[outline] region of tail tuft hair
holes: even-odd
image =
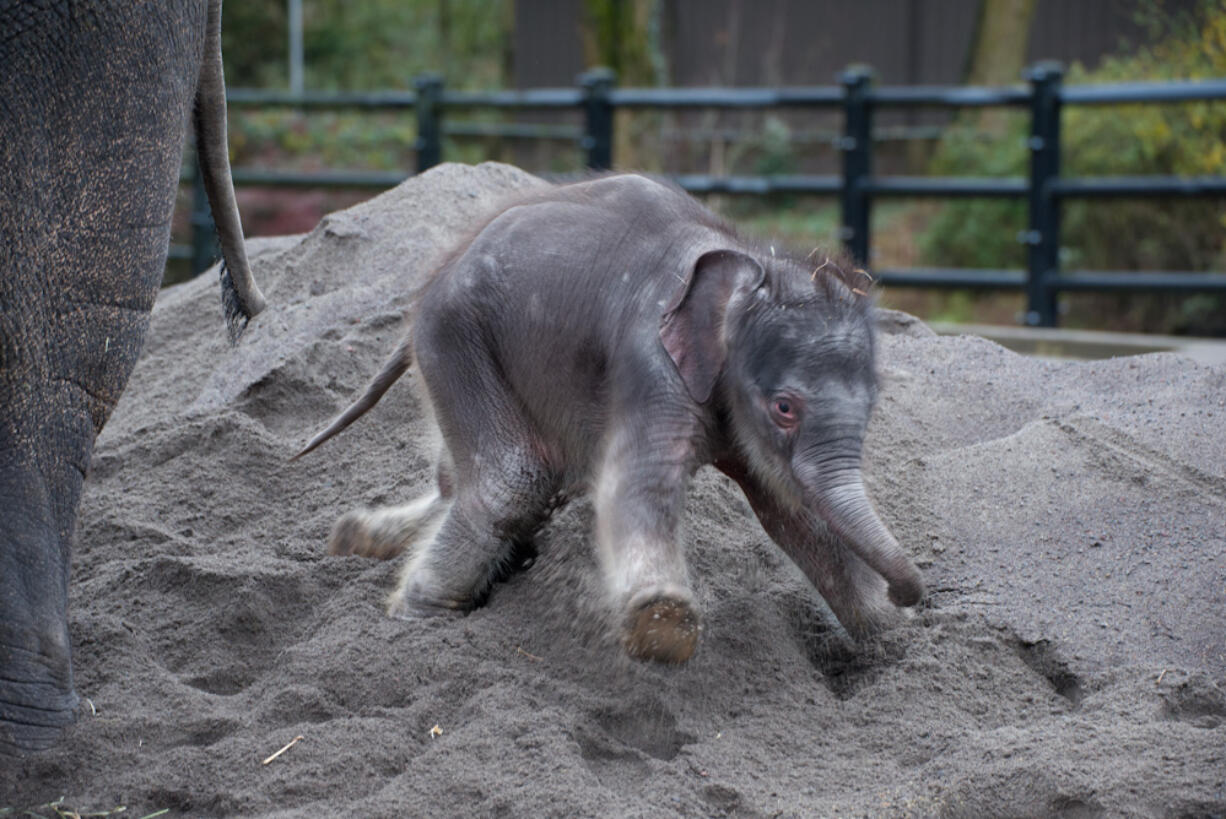
[[[229,343],[235,345],[248,325],[251,317],[244,311],[227,265],[223,257],[219,271],[223,314],[227,329]]]

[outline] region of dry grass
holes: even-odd
[[[127,807],[122,805],[110,809],[98,810],[82,810],[70,807],[65,804],[65,797],[61,797],[51,802],[26,808],[0,807],[0,817],[7,819],[11,817],[33,817],[37,819],[98,819],[119,816],[126,813]],[[133,819],[154,819],[169,813],[169,807]]]

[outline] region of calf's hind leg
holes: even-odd
[[[343,515],[335,524],[330,536],[328,550],[331,555],[358,555],[387,561],[411,550],[415,543],[430,539],[433,528],[450,504],[437,490],[401,506],[354,510]]]
[[[337,520],[329,537],[328,553],[332,555],[356,555],[383,560],[389,560],[412,550],[415,543],[426,541],[432,538],[438,523],[452,502],[454,481],[448,452],[442,447],[436,469],[436,489],[404,505],[374,509],[358,509],[350,511]]]
[[[451,463],[450,473],[440,486],[454,495],[433,537],[423,541],[408,558],[389,603],[389,614],[400,616],[470,609],[481,604],[492,585],[509,571],[521,547],[547,517],[559,483],[556,474],[543,457],[540,442],[483,347],[423,316],[416,339],[421,374]]]
[[[481,605],[493,584],[510,572],[522,546],[548,514],[553,487],[547,475],[542,471],[519,472],[507,483],[457,487],[457,496],[431,538],[422,542],[410,555],[401,572],[397,587],[389,599],[389,614],[396,616],[429,615],[454,610],[465,611]]]

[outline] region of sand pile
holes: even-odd
[[[496,589],[486,607],[458,620],[391,621],[381,611],[397,565],[323,554],[332,521],[353,506],[407,501],[431,481],[430,457],[408,375],[357,425],[300,463],[286,460],[367,382],[403,331],[402,311],[434,260],[502,195],[544,183],[505,165],[443,166],[371,201],[328,217],[310,235],[252,242],[253,268],[270,302],[236,347],[226,345],[213,275],[166,290],[156,306],[143,359],[99,443],[81,509],[70,612],[78,691],[90,703],[58,749],[0,770],[0,809],[33,806],[64,795],[66,808],[200,816],[438,816],[1192,815],[1226,814],[1226,372],[1168,354],[1081,364],[1024,359],[980,338],[943,338],[901,313],[882,315],[882,392],[866,455],[870,490],[882,515],[924,570],[931,596],[915,618],[857,655],[839,648],[819,597],[761,531],[736,487],[711,469],[699,473],[687,521],[689,558],[707,624],[696,659],[679,670],[626,661],[587,606],[596,582],[586,503],[572,503],[541,534],[537,563]],[[304,738],[269,765],[260,762],[298,735]]]

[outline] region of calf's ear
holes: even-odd
[[[700,256],[672,297],[662,316],[659,334],[662,344],[680,374],[691,397],[699,403],[707,403],[726,358],[724,327],[728,304],[737,292],[747,294],[762,284],[765,274],[761,265],[753,258],[741,252],[729,250],[714,250]]]

